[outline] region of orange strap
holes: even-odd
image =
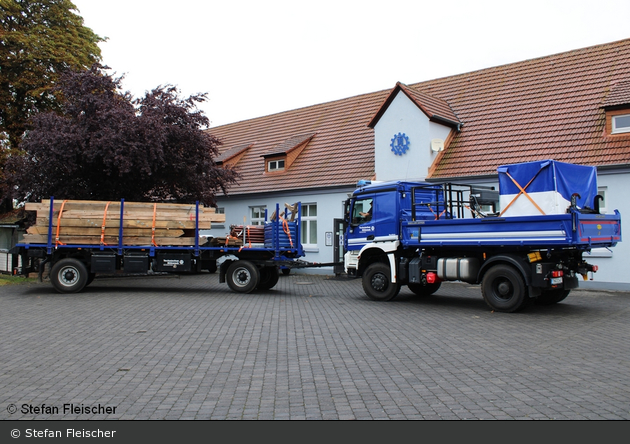
[[[288,222],[284,217],[280,216],[282,220],[283,224],[283,230],[288,237],[291,246],[293,249],[293,244],[290,232],[290,230]]]
[[[107,245],[104,240],[105,235],[106,221],[107,213],[110,202],[107,202],[106,206],[105,207],[103,219],[101,234],[100,244],[103,245]]]
[[[445,209],[439,214],[436,213],[432,208],[430,204],[427,205],[427,206],[431,212],[435,215],[435,220],[439,220],[440,217],[446,213],[446,209]]]
[[[508,205],[501,211],[500,216],[504,214],[507,210],[518,198],[522,194],[529,199],[532,204],[544,215],[546,214],[527,193],[525,189],[532,183],[536,176],[531,179],[523,189],[520,185],[507,171],[506,174],[519,189],[520,191]]]
[[[152,227],[152,231],[151,244],[154,246],[158,246],[155,241],[155,231],[156,217],[157,203],[154,203],[153,216]]]
[[[65,204],[68,200],[64,200],[62,203],[60,210],[58,214],[57,225],[55,242],[55,246],[61,245],[65,245],[65,244],[59,241],[60,233],[60,231],[61,219]]]

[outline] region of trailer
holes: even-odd
[[[581,255],[595,248],[611,248],[621,241],[621,215],[616,209],[612,214],[601,214],[598,207],[602,197],[597,192],[595,168],[547,160],[499,167],[499,189],[467,184],[396,181],[360,186],[347,201],[344,266],[347,274],[361,277],[363,288],[368,298],[378,301],[392,300],[404,284],[417,296],[428,296],[436,292],[443,281],[460,281],[480,285],[483,297],[488,306],[495,311],[514,312],[522,309],[533,301],[543,304],[555,304],[565,299],[572,289],[579,287],[578,275],[585,279],[597,271],[598,267],[587,263]]]
[[[86,217],[86,210],[79,210],[82,201],[57,201],[52,197],[45,203],[49,217],[42,216],[44,234],[35,234],[26,241],[18,243],[10,252],[21,257],[21,267],[14,269],[14,274],[26,275],[37,272],[41,282],[45,267],[50,267],[50,282],[57,291],[63,293],[79,293],[100,274],[151,275],[167,273],[187,274],[218,271],[220,283],[226,283],[234,292],[245,293],[273,288],[278,283],[280,266],[286,269],[327,265],[307,263],[299,258],[305,255],[300,241],[301,202],[294,204],[292,213],[276,204],[276,210],[270,218],[266,213],[264,226],[246,227],[240,239],[229,235],[224,239],[203,238],[200,234],[200,214],[203,210],[198,202],[188,210],[186,224],[181,225],[188,234],[187,238],[159,237],[159,231],[171,230],[173,226],[161,204],[149,204],[149,217],[144,214],[145,220],[130,224],[128,208],[139,203],[89,201],[91,206],[101,208],[102,215]],[[80,218],[78,225],[70,231],[67,226],[70,217]],[[253,241],[247,235],[255,230],[261,235]],[[138,233],[139,225],[144,227],[143,235]],[[66,238],[62,227],[66,228]]]

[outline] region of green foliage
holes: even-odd
[[[150,201],[202,202],[207,205],[214,204],[216,191],[226,192],[229,185],[235,182],[237,175],[232,169],[218,167],[212,159],[217,153],[218,140],[205,131],[209,123],[208,118],[195,105],[206,100],[206,94],[198,94],[185,99],[179,98],[177,88],[170,86],[156,88],[137,100],[121,92],[120,81],[105,74],[99,65],[94,65],[90,70],[77,72],[69,71],[61,76],[58,90],[64,98],[60,112],[39,113],[32,118],[32,126],[21,144],[22,155],[13,156],[6,164],[7,181],[15,199],[35,201],[52,196],[65,199]]]
[[[59,75],[67,69],[85,69],[100,61],[100,50],[97,44],[104,40],[83,25],[83,19],[75,13],[76,7],[70,0],[0,0],[0,155],[0,202],[5,196],[6,190],[2,190],[4,182],[4,166],[7,158],[15,154],[31,116],[40,111],[54,110],[58,108],[58,98],[52,91],[52,87],[57,83]]]

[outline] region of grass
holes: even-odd
[[[15,276],[4,274],[0,274],[0,286],[9,285],[14,285],[26,283],[31,282],[35,282],[38,280],[35,278],[26,278],[22,276]]]

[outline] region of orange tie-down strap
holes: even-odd
[[[55,246],[62,245],[66,245],[60,241],[59,239],[60,235],[61,219],[64,208],[67,201],[68,200],[64,200],[62,203],[58,216],[57,223],[56,235],[55,242]]]
[[[283,230],[288,237],[288,239],[290,243],[291,248],[293,248],[293,244],[291,236],[290,229],[288,222],[285,218],[281,216],[282,221],[283,225]]]
[[[155,231],[156,219],[157,203],[154,203],[153,215],[152,226],[152,231],[151,244],[154,246],[158,246],[155,241]]]
[[[511,205],[519,198],[521,194],[528,198],[533,205],[541,212],[541,214],[545,215],[545,213],[526,191],[527,187],[533,182],[536,177],[535,175],[523,188],[507,171],[505,173],[519,189],[520,191],[505,208],[501,211],[500,216],[504,214]]]
[[[107,202],[104,211],[103,221],[102,226],[100,244],[103,245],[107,245],[104,240],[105,235],[106,221],[108,208],[111,202]]]

